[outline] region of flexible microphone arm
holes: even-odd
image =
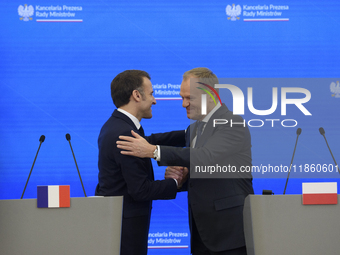
[[[298,141],[299,135],[300,135],[302,131],[301,128],[298,128],[296,134],[297,132],[297,136],[295,145],[292,158],[291,161],[290,167],[289,170],[288,175],[285,186],[284,190],[283,195],[285,195],[286,190],[289,178],[292,165],[296,149]]]
[[[325,136],[325,131],[321,126],[319,129],[320,134],[323,136],[326,142],[328,148],[330,152],[334,162],[335,162],[336,167],[340,175],[340,170],[338,165],[334,157],[329,145]]]
[[[45,140],[45,136],[43,135],[42,134],[39,140],[40,142],[38,149],[34,160],[32,166],[27,180],[22,194],[21,199],[23,198],[25,191],[31,175],[33,168],[35,164],[36,158],[37,160],[38,153],[40,149],[41,145],[44,141]]]
[[[71,139],[70,134],[67,133],[66,135],[66,139],[69,143],[73,156],[75,163],[79,176],[80,180],[83,190],[85,197],[87,197],[84,186],[82,180],[80,172],[76,161],[75,154],[74,154],[72,146],[70,141]]]

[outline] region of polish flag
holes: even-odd
[[[321,183],[302,183],[303,203],[304,205],[327,204],[337,204],[338,199],[337,196],[337,183],[335,182],[325,182]]]
[[[40,208],[55,208],[66,207],[70,207],[70,186],[68,185],[50,185],[48,186],[37,186],[37,207]]]

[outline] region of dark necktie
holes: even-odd
[[[149,173],[148,171],[149,178],[150,180],[154,180],[154,175],[153,170],[152,163],[150,158],[144,158],[146,159],[141,159],[143,160],[147,162],[148,162],[149,166]],[[145,135],[144,130],[142,126],[140,126],[139,131],[138,129],[140,135],[143,137],[145,137]]]
[[[139,131],[139,132],[142,137],[146,137],[145,136],[144,130],[142,126],[140,126]]]

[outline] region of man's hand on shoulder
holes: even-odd
[[[142,158],[153,158],[153,152],[155,151],[156,147],[155,145],[152,145],[147,142],[144,138],[132,130],[131,132],[133,136],[134,137],[126,136],[119,136],[119,139],[122,139],[117,141],[117,148],[122,149],[121,154],[126,155],[134,156]]]

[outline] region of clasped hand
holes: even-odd
[[[168,166],[166,169],[165,175],[165,179],[170,179],[168,178],[176,179],[178,183],[178,189],[180,189],[184,183],[185,183],[188,178],[188,168],[180,166]]]

